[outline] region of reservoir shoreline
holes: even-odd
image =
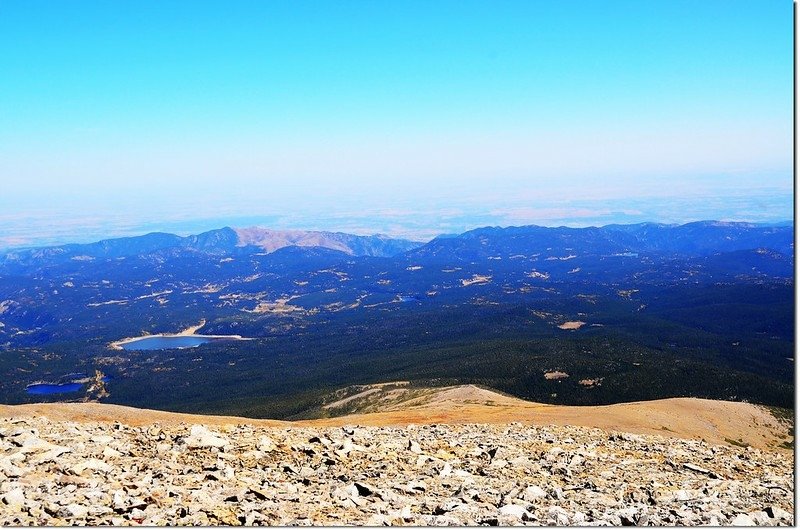
[[[170,333],[148,334],[135,337],[127,337],[110,343],[109,348],[116,350],[125,350],[124,345],[130,344],[144,339],[153,338],[166,338],[195,337],[213,340],[215,339],[232,340],[253,340],[250,338],[243,337],[240,335],[212,335],[196,334],[196,332],[206,324],[206,320],[201,320],[199,324],[187,328],[177,333]]]

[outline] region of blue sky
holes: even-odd
[[[262,220],[278,226],[373,231],[423,236],[485,224],[584,224],[645,219],[674,222],[711,217],[763,221],[790,219],[792,214],[792,4],[788,1],[603,1],[526,0],[518,1],[288,2],[0,1],[0,239],[19,241],[45,236],[54,223],[63,238],[86,236],[88,227],[111,232],[213,226],[222,220]]]

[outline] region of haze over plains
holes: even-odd
[[[424,239],[485,225],[535,224],[580,226],[643,221],[676,222],[711,219],[777,222],[792,218],[792,3],[747,1],[662,2],[405,2],[393,5],[352,2],[81,2],[73,5],[32,1],[0,4],[0,60],[4,81],[0,86],[0,247],[87,240],[159,230],[187,233],[229,225],[336,230]]]

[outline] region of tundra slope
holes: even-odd
[[[409,424],[397,415],[390,426],[382,413],[292,423],[249,419],[193,416],[88,403],[11,406],[0,408],[0,525],[128,524],[223,525],[393,524],[426,525],[596,524],[681,525],[793,525],[793,460],[790,452],[641,434],[628,434],[582,426],[528,425],[518,422],[464,423]],[[442,415],[459,402],[472,407],[471,398],[487,396],[470,387],[439,390],[407,407]],[[403,411],[395,404],[389,414]]]

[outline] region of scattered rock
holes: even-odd
[[[603,433],[595,428],[512,425],[416,425],[404,427],[272,428],[238,424],[222,427],[153,425],[133,428],[122,424],[57,422],[41,418],[0,419],[0,524],[5,526],[116,525],[431,525],[700,525],[793,525],[793,461],[784,454],[654,436]]]

